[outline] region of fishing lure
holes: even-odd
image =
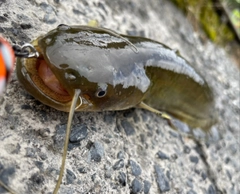
[[[197,73],[192,66],[175,51],[156,41],[141,37],[137,37],[122,35],[108,29],[85,26],[74,26],[60,25],[55,29],[31,42],[39,54],[39,58],[19,58],[17,62],[17,77],[24,87],[30,94],[43,103],[56,109],[69,112],[69,117],[65,142],[61,169],[57,185],[54,191],[56,194],[61,183],[63,174],[71,123],[74,111],[111,111],[128,109],[132,107],[137,107],[146,109],[161,115],[166,118],[170,119],[170,115],[183,121],[193,128],[199,127],[206,130],[216,122],[216,112],[215,112],[213,95],[211,90],[201,75]]]
[[[0,36],[0,95],[2,94],[5,89],[7,83],[9,79],[14,67],[15,57],[14,52],[11,46],[4,38]]]
[[[11,77],[12,72],[14,68],[15,61],[15,57],[21,57],[25,58],[38,57],[38,54],[35,49],[31,44],[27,43],[22,46],[16,45],[11,46],[9,42],[2,37],[0,35],[0,95],[2,94],[7,84],[7,83]]]

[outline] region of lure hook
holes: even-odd
[[[33,45],[29,43],[25,43],[25,44],[21,46],[19,45],[13,45],[12,47],[14,51],[16,57],[29,58],[35,58],[33,57],[37,58],[39,57],[39,53],[38,52]]]
[[[79,102],[79,106],[78,104],[75,108],[76,111],[82,104],[82,99],[79,95],[80,104]]]

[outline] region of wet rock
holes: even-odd
[[[130,122],[126,120],[121,120],[121,125],[123,128],[127,136],[129,136],[135,134],[135,130]]]
[[[58,149],[62,149],[62,148],[64,144],[65,137],[66,131],[66,126],[68,125],[64,124],[58,124],[57,126],[56,124],[55,131],[55,135],[53,137],[54,144]]]
[[[202,179],[205,180],[206,180],[207,176],[208,175],[204,172],[202,172],[201,175]]]
[[[189,154],[191,151],[191,149],[189,148],[190,147],[185,145],[184,148],[184,153]]]
[[[3,4],[6,3],[6,0],[1,0],[0,3],[1,6]]]
[[[44,2],[42,2],[41,4],[40,2],[40,6],[45,12],[50,13],[54,12],[54,9],[51,5]]]
[[[133,118],[135,123],[140,122],[140,119],[137,113],[136,112],[135,110],[134,113]]]
[[[108,12],[105,7],[105,4],[104,4],[100,2],[97,3],[98,8],[104,11],[106,15],[107,13],[108,15]]]
[[[180,121],[176,119],[172,119],[170,122],[171,124],[170,125],[174,127],[172,128],[174,128],[185,133],[190,133],[191,130],[187,124]]]
[[[103,145],[99,142],[94,142],[92,146],[91,147],[89,152],[91,161],[98,162],[100,162],[102,158],[104,155],[104,149]]]
[[[54,8],[50,5],[44,2],[39,4],[41,5],[40,6],[44,11],[46,13],[43,18],[43,22],[47,23],[48,24],[52,24],[56,23],[57,20],[56,19],[54,11]]]
[[[117,155],[117,158],[120,159],[124,159],[124,153],[121,151],[119,151]]]
[[[42,160],[46,160],[47,158],[47,157],[46,153],[42,152],[39,152],[38,155]]]
[[[4,28],[0,27],[0,33],[4,33],[5,32]],[[0,102],[1,104],[3,103],[1,102]]]
[[[9,114],[11,114],[13,110],[14,110],[13,105],[7,103],[5,107],[6,112]]]
[[[134,109],[129,109],[127,110],[126,110],[123,112],[123,116],[126,118],[132,118],[135,113]]]
[[[170,187],[169,182],[164,173],[163,167],[162,169],[159,165],[154,165],[154,167],[156,174],[157,178],[157,182],[160,192],[166,192],[170,190]]]
[[[207,191],[207,194],[216,194],[216,191],[213,185],[210,185]]]
[[[123,172],[119,172],[118,179],[119,183],[123,186],[126,186],[126,174]]]
[[[77,169],[79,170],[78,171],[83,174],[87,173],[87,168],[85,167],[81,167]]]
[[[131,36],[137,36],[138,34],[139,33],[135,30],[127,30],[126,33]]]
[[[104,121],[109,124],[113,124],[115,120],[115,115],[116,113],[115,112],[113,113],[109,114],[111,113],[104,115]]]
[[[24,149],[26,150],[26,157],[35,158],[36,156],[35,157],[35,152],[36,152],[34,148],[28,147]]]
[[[188,191],[187,194],[198,194],[193,190],[192,189]]]
[[[6,17],[2,16],[0,16],[0,23],[4,23],[4,22],[8,21]]]
[[[50,129],[48,128],[43,128],[45,129],[40,129],[39,131],[39,135],[43,138],[44,138],[48,137],[50,133]]]
[[[146,135],[144,134],[140,134],[140,140],[142,144],[146,143]]]
[[[71,170],[67,169],[66,170],[67,174],[66,175],[67,184],[66,182],[67,186],[68,184],[72,184],[76,178],[76,176]]]
[[[15,169],[12,167],[4,168],[4,167],[0,162],[0,179],[4,184],[8,185],[10,177],[15,174]],[[0,193],[5,192],[5,189],[1,187],[0,188]]]
[[[140,165],[135,162],[136,161],[130,160],[129,163],[131,167],[132,174],[135,176],[139,176],[140,175],[142,171]]]
[[[65,124],[58,124],[60,125],[56,125],[55,135],[53,136],[54,146],[56,148],[60,150],[62,150],[62,149],[64,145],[66,134],[66,129],[67,125]],[[71,137],[73,141],[78,140],[80,140],[73,143],[69,142],[68,149],[68,151],[72,150],[74,148],[79,146],[80,145],[80,141],[84,139],[87,134],[86,130],[84,129],[81,131],[82,130],[78,128],[78,125],[76,125],[72,127],[73,131],[73,135],[71,132],[70,137]],[[74,127],[76,126],[76,128]],[[80,131],[78,131],[79,129]]]
[[[29,177],[27,186],[28,190],[30,190],[26,193],[30,193],[29,191],[31,191],[31,193],[38,193],[36,192],[43,189],[41,188],[43,187],[45,182],[45,178],[43,174],[38,172],[37,172],[33,174],[32,174],[30,178]]]
[[[106,170],[105,174],[105,178],[111,178],[111,177],[113,173],[111,169],[107,169],[109,170]]]
[[[144,194],[148,194],[150,190],[151,186],[151,183],[149,181],[145,180],[144,181],[144,189],[143,190]]]
[[[124,167],[124,161],[125,160],[121,159],[119,160],[113,165],[113,169],[116,170],[118,170]]]
[[[190,161],[193,163],[197,164],[199,162],[199,158],[196,156],[190,156]]]
[[[164,159],[169,159],[169,157],[164,153],[160,151],[157,152],[157,156],[159,159],[166,160]]]
[[[88,127],[85,125],[78,124],[74,126],[71,131],[70,137],[69,139],[71,143],[77,143],[85,139],[88,135]]]
[[[82,11],[81,11],[78,9],[73,8],[72,10],[74,14],[79,15],[84,15],[86,13]]]
[[[146,114],[146,113],[143,109],[143,113],[141,114],[142,120],[143,122],[147,122],[148,118],[148,114]]]
[[[173,161],[177,160],[178,156],[177,154],[173,154],[172,153],[171,158]]]
[[[38,186],[43,185],[45,180],[44,176],[38,173],[34,173],[29,179],[32,183],[33,185],[30,186],[36,186],[34,187]]]
[[[177,132],[173,131],[169,131],[169,133],[172,137],[177,138],[179,137],[179,134]]]
[[[91,179],[94,183],[96,180],[96,178],[97,176],[95,172],[91,177]]]
[[[131,188],[132,186],[131,194],[136,194],[142,191],[143,187],[142,183],[137,179],[135,178],[132,182]]]
[[[27,110],[28,109],[32,109],[32,107],[30,105],[26,104],[22,105],[21,104],[21,109]]]
[[[193,188],[193,182],[192,184],[193,181],[190,177],[188,180],[187,178],[187,183],[186,183],[188,187]]]
[[[18,154],[20,150],[21,147],[19,143],[15,144],[11,144],[13,143],[5,145],[5,148],[9,153],[14,154]]]
[[[36,161],[34,162],[37,167],[38,167],[40,171],[43,170],[43,162],[39,161]]]
[[[56,23],[57,19],[56,21],[56,18],[48,14],[45,14],[44,18],[43,19],[44,22],[48,24],[52,24]]]
[[[24,23],[20,24],[21,28],[24,29],[28,29],[32,28],[32,25],[28,23]]]

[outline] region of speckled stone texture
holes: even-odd
[[[82,193],[137,193],[152,194],[161,193],[214,194],[221,193],[240,194],[240,153],[239,116],[240,110],[239,89],[240,73],[234,60],[229,57],[223,49],[216,46],[207,40],[201,39],[181,13],[170,3],[166,0],[105,0],[84,0],[80,1],[70,0],[0,0],[0,33],[13,43],[19,43],[28,42],[54,28],[61,23],[85,25],[91,20],[97,20],[100,26],[112,29],[120,33],[132,35],[139,35],[160,41],[174,49],[178,49],[185,58],[191,62],[206,79],[214,91],[216,98],[216,104],[219,114],[219,123],[212,130],[211,134],[201,140],[194,140],[185,133],[173,130],[166,121],[151,112],[135,109],[124,111],[94,113],[82,112],[76,113],[73,120],[73,130],[70,141],[65,173],[59,193],[63,194]],[[0,100],[0,179],[20,194],[41,193],[52,193],[58,176],[68,114],[48,107],[31,97],[17,81],[16,74],[9,84],[7,90]],[[0,193],[4,193],[4,189],[0,187]]]

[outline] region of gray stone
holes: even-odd
[[[72,144],[73,143],[79,142],[86,138],[88,134],[88,127],[85,125],[77,124],[79,125],[76,125],[72,128],[69,140]]]
[[[113,169],[116,170],[118,170],[124,167],[124,161],[125,160],[121,159],[119,160],[113,165]]]
[[[131,123],[128,121],[124,119],[125,120],[121,120],[121,126],[124,130],[127,136],[128,135],[129,136],[135,134],[135,130]]]
[[[150,192],[151,184],[149,181],[145,180],[144,181],[144,191],[143,189],[144,193],[144,194],[148,194]]]
[[[143,186],[141,182],[137,179],[135,178],[132,182],[132,187],[131,194],[136,194],[141,192],[143,188]]]
[[[129,162],[131,169],[132,174],[133,176],[137,176],[141,175],[142,170],[141,169],[140,165],[135,162],[136,161],[130,160]]]
[[[169,159],[169,157],[164,153],[160,151],[157,152],[157,157],[160,159]]]
[[[119,182],[122,186],[126,186],[126,174],[123,172],[119,172],[118,176],[118,180]]]
[[[165,177],[164,171],[159,165],[155,165],[154,168],[156,173],[157,181],[160,192],[166,192],[170,190],[170,189],[169,180],[168,182],[166,175]]]
[[[94,142],[92,146],[91,147],[89,152],[91,161],[100,162],[102,159],[104,155],[104,149],[103,145],[99,142]]]
[[[65,184],[72,184],[76,178],[76,176],[71,170],[67,169],[66,170],[67,173],[66,176],[67,183]]]

